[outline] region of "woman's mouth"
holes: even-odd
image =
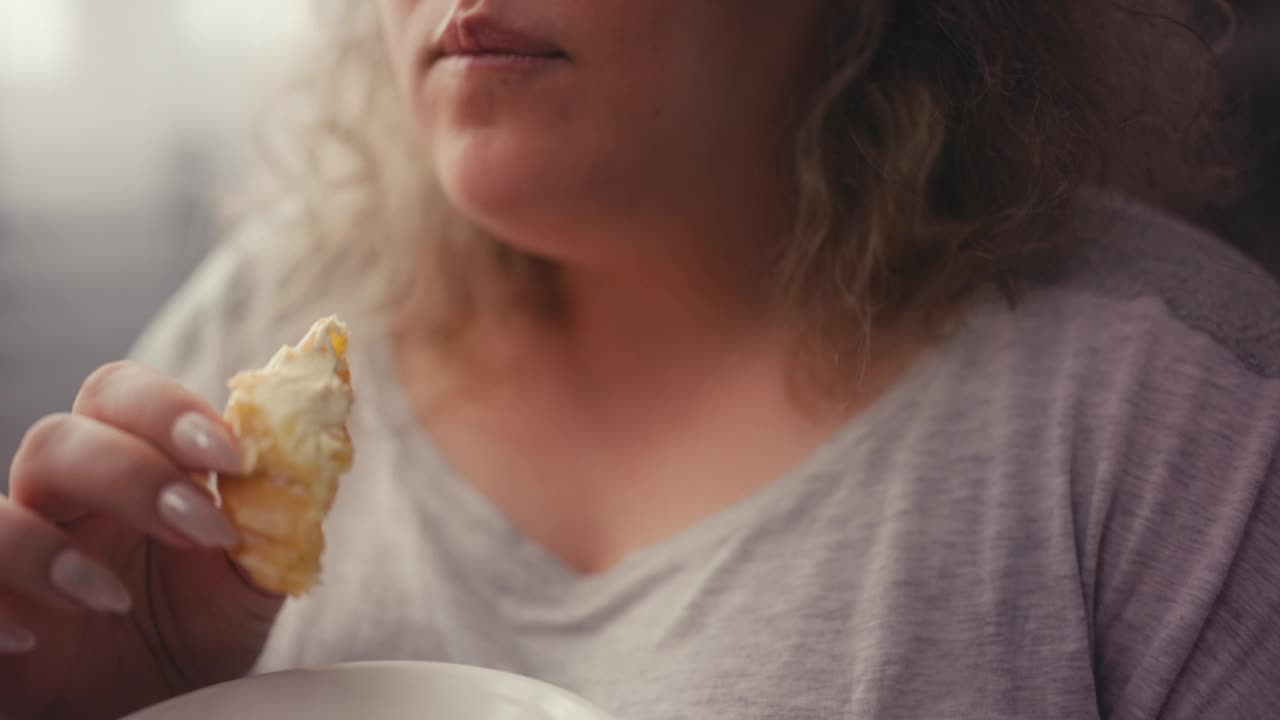
[[[570,58],[563,50],[536,34],[516,29],[484,14],[466,14],[452,17],[432,44],[429,54],[429,65],[433,66],[439,63],[464,63],[470,66],[514,69],[568,62]]]

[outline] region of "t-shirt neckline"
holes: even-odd
[[[417,484],[406,491],[433,511],[427,521],[451,523],[463,553],[498,585],[529,591],[538,587],[557,594],[578,591],[589,592],[633,578],[663,573],[696,561],[703,551],[780,513],[811,492],[820,492],[840,480],[839,459],[848,460],[848,454],[874,443],[882,418],[894,414],[912,399],[925,392],[947,342],[945,338],[922,351],[900,378],[862,411],[842,425],[808,455],[772,481],[675,533],[631,552],[607,570],[596,573],[582,573],[518,528],[500,509],[454,469],[417,418],[400,378],[390,334],[366,344],[370,369],[379,379],[373,386],[376,421],[405,461],[393,466],[417,471],[393,481]]]

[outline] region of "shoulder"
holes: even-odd
[[[1117,492],[1191,497],[1210,503],[1228,484],[1235,484],[1241,498],[1258,491],[1280,451],[1280,286],[1272,276],[1214,235],[1142,207],[1111,201],[1088,207],[1074,226],[1081,245],[1075,256],[1058,267],[1026,279],[1023,295],[1013,309],[986,295],[970,317],[964,344],[970,358],[966,364],[995,401],[1006,402],[1018,421],[1037,426],[1052,422],[1056,439],[1073,460],[1073,480],[1082,496]]]
[[[1204,699],[1213,697],[1222,715],[1252,716],[1275,701],[1275,659],[1280,656],[1278,636],[1266,633],[1280,607],[1274,593],[1280,548],[1280,288],[1274,278],[1213,235],[1141,207],[1110,201],[1090,209],[1077,225],[1083,247],[1072,261],[1034,281],[1021,307],[999,319],[989,311],[985,325],[1020,339],[1012,344],[1028,371],[1051,389],[1035,393],[1058,421],[1071,475],[1077,551],[1093,627],[1100,706],[1122,713],[1143,708],[1201,708],[1187,715],[1204,715]]]
[[[1207,459],[1215,454],[1206,444],[1216,436],[1224,453],[1238,440],[1253,437],[1255,457],[1273,455],[1280,443],[1280,282],[1233,247],[1211,233],[1145,207],[1115,199],[1095,198],[1083,208],[1074,229],[1081,245],[1075,258],[1031,284],[1020,327],[1042,346],[1056,348],[1054,356],[1038,358],[1072,377],[1080,406],[1097,410],[1087,416],[1094,425],[1118,431],[1117,423],[1126,422],[1132,438],[1160,432],[1185,437],[1184,448],[1199,448]]]
[[[1078,253],[1054,274],[1042,277],[1034,289],[1046,294],[1046,299],[1064,312],[1080,312],[1093,327],[1093,334],[1108,341],[1145,342],[1151,351],[1175,352],[1186,361],[1198,353],[1207,361],[1218,351],[1238,362],[1241,368],[1261,381],[1280,378],[1280,281],[1212,233],[1140,205],[1113,198],[1092,198],[1081,210],[1071,229],[1080,245]]]
[[[226,379],[241,369],[262,364],[281,343],[301,333],[302,321],[290,317],[281,310],[285,306],[280,289],[280,271],[271,255],[258,251],[248,236],[237,236],[215,246],[174,295],[159,310],[132,347],[130,358],[158,369],[179,380],[219,407],[226,399]]]
[[[1029,282],[1021,302],[1011,312],[988,301],[975,319],[974,354],[1015,379],[999,386],[1022,422],[1049,425],[1069,464],[1078,517],[1094,543],[1141,535],[1146,547],[1174,546],[1212,532],[1240,532],[1263,496],[1280,491],[1280,289],[1274,278],[1214,235],[1141,207],[1112,202],[1092,208],[1079,221],[1081,250],[1070,262]]]

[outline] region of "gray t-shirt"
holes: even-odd
[[[258,666],[265,670],[366,659],[423,659],[475,664],[530,675],[578,692],[623,720],[695,718],[1280,718],[1280,291],[1270,277],[1210,237],[1158,215],[1113,204],[1081,215],[1097,242],[1052,277],[1039,278],[1014,312],[994,295],[981,297],[960,325],[869,411],[852,421],[808,460],[762,490],[597,576],[580,576],[521,534],[499,511],[446,466],[413,419],[382,338],[356,336],[353,370],[360,403],[352,426],[358,457],[330,517],[323,585],[285,607]],[[142,340],[136,354],[222,402],[224,379],[241,366],[256,365],[328,307],[312,307],[267,333],[247,333],[239,318],[271,304],[270,291],[253,283],[236,251],[216,252]]]

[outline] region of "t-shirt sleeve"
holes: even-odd
[[[1252,367],[1209,338],[1201,337],[1188,345],[1151,348],[1138,397],[1117,403],[1128,416],[1115,442],[1109,505],[1099,527],[1093,597],[1094,662],[1100,714],[1105,718],[1280,718],[1280,379],[1269,377],[1256,362]]]
[[[1280,468],[1274,459],[1249,510],[1249,516],[1240,529],[1233,556],[1187,660],[1171,691],[1165,714],[1169,717],[1273,717],[1280,713]]]

